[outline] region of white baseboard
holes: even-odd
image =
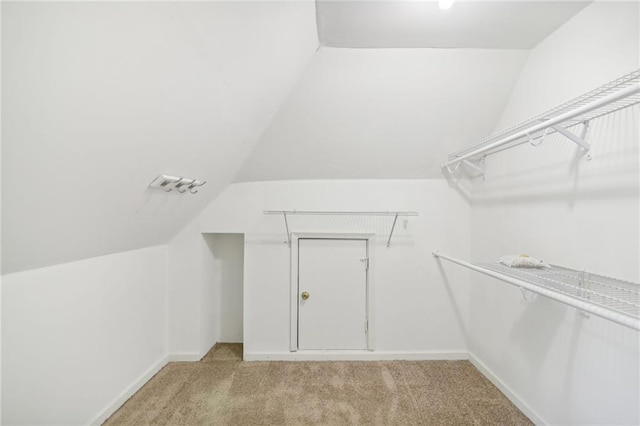
[[[489,380],[521,411],[536,425],[546,425],[549,423],[546,422],[534,411],[510,388],[481,361],[472,353],[468,353],[470,362]]]
[[[103,423],[114,413],[136,392],[154,376],[158,372],[168,363],[168,357],[164,356],[133,382],[89,423],[92,425],[100,425]]]
[[[157,362],[131,384],[90,422],[91,425],[101,425],[114,413],[136,392],[169,362],[191,362],[200,361],[203,356],[197,353],[173,353],[165,356]]]
[[[350,350],[338,351],[304,350],[306,351],[288,352],[244,352],[244,361],[379,361],[402,360],[468,360],[468,351],[368,351]]]
[[[198,353],[184,352],[179,353],[174,353],[167,355],[167,362],[196,362],[202,359],[204,355]]]

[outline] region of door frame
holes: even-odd
[[[290,254],[291,258],[290,267],[290,352],[298,352],[298,305],[299,255],[299,239],[306,239],[350,240],[364,240],[366,243],[366,255],[369,260],[369,264],[365,274],[366,286],[366,298],[365,305],[367,326],[366,337],[366,350],[370,351],[373,348],[372,315],[371,303],[372,299],[370,281],[372,266],[371,258],[373,245],[371,243],[374,234],[370,233],[292,233],[291,237]]]

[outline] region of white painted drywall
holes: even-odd
[[[203,282],[209,282],[214,286],[215,282],[206,280],[207,275],[213,275],[209,272],[213,268],[208,262],[207,270],[203,265],[203,259],[211,257],[207,254],[208,248],[198,229],[199,221],[197,217],[169,245],[168,282],[172,284],[168,285],[168,353],[182,354],[195,359],[201,358],[206,352],[207,340],[206,336],[217,339],[218,334],[217,327],[207,332],[203,330],[203,322],[199,319],[202,306],[201,301],[203,294]],[[210,305],[210,309],[216,309],[216,305]],[[213,316],[218,316],[214,311]]]
[[[213,256],[211,246],[212,242],[209,235],[202,235],[205,244],[201,245],[202,251],[202,271],[200,283],[199,314],[198,321],[200,328],[199,345],[198,354],[206,354],[215,343],[220,341],[221,323],[221,309],[222,303],[221,298],[222,288],[222,284],[219,261]]]
[[[216,342],[233,341],[242,341],[242,319],[237,320],[238,297],[242,296],[242,254],[243,246],[236,236],[224,236],[202,230],[200,215],[179,234],[169,246],[168,276],[171,283],[168,290],[168,319],[169,353],[179,355],[191,359],[201,359]],[[232,234],[238,230],[231,230]]]
[[[343,49],[322,47],[314,57],[307,69],[236,176],[235,181],[320,179],[442,178],[440,166],[449,151],[458,149],[478,134],[491,133],[502,112],[528,53],[524,50],[438,49]]]
[[[2,276],[2,424],[62,425],[87,424],[107,408],[153,366],[162,362],[166,355],[166,334],[167,246],[159,246]]]
[[[214,2],[7,2],[2,4],[2,120],[3,274],[154,245],[167,243],[230,182],[318,47],[314,1],[278,2]],[[197,196],[147,190],[148,184],[161,173],[208,180]]]
[[[640,110],[637,106],[593,122],[589,138],[593,146],[593,161],[576,159],[576,146],[560,137],[551,137],[538,148],[523,146],[488,158],[486,182],[477,182],[473,191],[472,218],[472,261],[491,261],[504,254],[525,253],[558,264],[639,282],[638,260],[640,256],[639,227],[639,124]],[[470,351],[548,424],[638,424],[640,420],[640,362],[638,333],[597,317],[585,318],[576,310],[540,297],[535,302],[525,303],[519,290],[497,281],[475,274],[472,278],[470,314]],[[525,119],[631,71],[639,68],[639,3],[596,2],[586,8],[532,51],[504,113],[500,127]],[[458,268],[451,264],[446,271]]]
[[[204,234],[203,236],[210,252],[205,253],[205,263],[209,264],[203,269],[207,270],[207,279],[203,281],[204,286],[210,280],[216,282],[216,293],[206,296],[218,302],[219,335],[217,341],[225,343],[241,343],[243,326],[243,281],[244,259],[244,236],[240,234],[219,234]]]
[[[2,301],[2,276],[0,272],[0,424],[2,421],[2,379],[1,381],[2,375],[1,369],[2,361],[2,317],[1,313]],[[0,195],[0,271],[1,273],[2,255],[2,243],[1,245],[2,237],[2,198]],[[0,188],[1,188],[2,166],[2,138],[0,133]],[[0,82],[2,81],[2,56],[0,53]],[[0,5],[0,22],[2,22],[2,8]],[[2,84],[0,83],[0,99],[2,99]],[[2,117],[0,112],[0,132],[2,128]],[[2,44],[2,32],[0,29],[0,47]]]
[[[200,235],[195,241],[201,252],[200,259],[200,277],[196,282],[194,290],[199,293],[196,315],[191,318],[191,325],[199,334],[199,345],[194,357],[199,358],[208,352],[216,342],[233,343],[242,343],[242,312],[244,245],[243,235],[239,234],[215,234],[209,233]],[[190,354],[190,350],[179,348],[177,352]],[[177,315],[171,315],[172,320],[177,320]]]
[[[291,230],[301,232],[375,232],[376,236],[372,245],[370,280],[372,303],[371,325],[375,350],[400,353],[405,352],[452,351],[465,350],[465,317],[468,307],[467,271],[456,270],[447,276],[453,284],[444,282],[437,263],[430,253],[435,249],[452,252],[459,256],[469,256],[469,205],[443,180],[337,180],[333,181],[287,181],[232,184],[170,245],[170,351],[197,352],[198,316],[189,310],[199,299],[198,271],[202,268],[189,250],[200,245],[201,233],[244,233],[244,339],[245,356],[289,353],[289,329],[290,255],[282,217],[262,215],[263,210],[277,209],[363,211],[374,210],[407,210],[419,212],[420,216],[399,221],[390,248],[386,249],[386,241],[391,225],[391,219],[346,219],[290,218]]]

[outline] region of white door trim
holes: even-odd
[[[368,233],[291,233],[291,239],[290,254],[291,258],[290,279],[290,352],[298,352],[298,267],[299,239],[327,239],[336,240],[340,239],[351,240],[365,240],[367,248],[367,256],[370,260],[369,267],[366,272],[366,313],[368,325],[367,336],[367,350],[372,350],[373,346],[372,341],[371,301],[370,282],[371,260],[372,254],[370,241],[374,234]]]

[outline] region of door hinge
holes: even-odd
[[[365,333],[369,332],[368,331],[368,320],[365,320]]]
[[[359,260],[365,265],[365,269],[368,270],[369,268],[369,258],[367,257],[368,258],[363,258]]]

